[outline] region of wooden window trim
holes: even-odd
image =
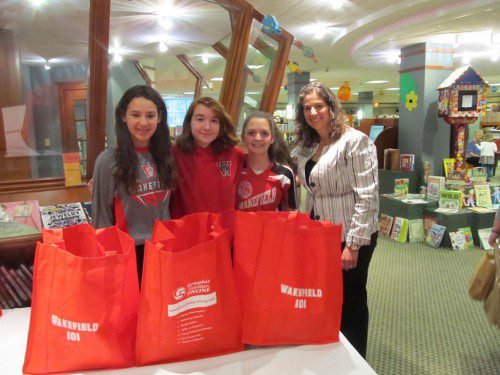
[[[176,56],[178,59],[191,74],[195,77],[196,81],[194,95],[194,100],[198,100],[201,96],[202,86],[204,82],[206,83],[204,76],[196,67],[192,64],[187,55],[183,54],[181,54]]]

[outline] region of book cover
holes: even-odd
[[[458,228],[458,231],[463,232],[466,240],[467,248],[472,248],[474,245],[472,231],[470,227],[466,227],[462,228]]]
[[[432,247],[438,248],[444,236],[446,229],[446,227],[436,224],[432,224],[432,225],[429,230],[426,239],[426,244],[427,244]]]
[[[482,182],[486,182],[487,176],[486,168],[484,167],[475,167],[470,170],[470,181],[474,183]]]
[[[80,202],[83,208],[86,215],[87,219],[90,224],[92,224],[92,202],[90,201],[88,202]]]
[[[474,187],[471,185],[465,185],[460,189],[462,193],[462,206],[465,207],[476,207],[475,198],[475,194]]]
[[[399,217],[395,217],[391,233],[391,238],[396,241],[401,242],[405,242],[407,241],[408,231],[408,220],[404,218]]]
[[[379,223],[381,235],[382,234],[386,236],[390,236],[391,231],[393,222],[393,217],[385,214],[380,214],[380,218]]]
[[[464,170],[450,170],[446,179],[446,188],[450,190],[457,190],[459,189],[466,184],[466,171]]]
[[[429,161],[423,160],[422,163],[423,173],[424,181],[427,185],[428,179],[429,175],[430,177],[431,165],[431,161]]]
[[[438,200],[439,198],[439,193],[441,190],[445,190],[445,178],[441,176],[430,176],[428,177],[427,188],[427,198],[431,199],[435,199]]]
[[[27,200],[29,201],[9,202],[0,203],[0,238],[6,238],[36,234],[41,233],[41,221],[39,211],[39,205],[37,200]]]
[[[461,192],[452,190],[441,190],[439,197],[439,209],[446,209],[449,213],[458,212],[461,206],[462,200]],[[442,210],[438,212],[443,212]]]
[[[414,170],[415,156],[414,154],[401,154],[400,157],[400,167],[401,171],[412,171]]]
[[[82,184],[79,159],[79,155],[78,151],[73,153],[63,153],[63,164],[65,179],[65,186],[78,186]]]
[[[492,204],[492,208],[498,208],[500,205],[500,186],[492,185],[490,183],[490,192]]]
[[[467,248],[467,244],[465,235],[464,233],[460,231],[455,231],[457,232],[451,232],[449,233],[453,251],[454,250],[462,250]]]
[[[412,220],[409,220],[409,241],[413,243],[416,242],[421,242],[425,240],[424,229],[424,223],[423,219],[416,219]]]
[[[479,229],[478,232],[478,236],[480,241],[480,245],[483,250],[492,250],[493,248],[489,245],[488,240],[490,235],[493,228],[485,228],[483,229]]]
[[[401,196],[405,196],[408,194],[409,188],[409,179],[407,178],[402,178],[400,179],[395,179],[394,184],[394,193],[395,193]]]
[[[423,215],[424,227],[424,232],[427,237],[427,235],[430,229],[433,224],[438,224],[438,220],[437,216],[425,214]]]
[[[492,206],[490,188],[488,184],[475,184],[474,186],[476,206],[478,207],[491,208]]]
[[[454,169],[455,159],[453,158],[444,158],[443,161],[444,171],[445,177],[448,177],[449,171],[453,169]]]
[[[42,206],[40,208],[40,212],[42,219],[43,227],[47,229],[63,228],[66,227],[83,223],[88,223],[87,218],[83,209],[82,205],[79,203],[60,204],[56,205]]]

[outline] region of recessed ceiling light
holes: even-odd
[[[44,4],[45,2],[45,0],[31,0],[32,5],[38,7]]]
[[[245,94],[255,95],[257,94],[261,94],[261,92],[259,91],[247,91],[249,92],[245,92]]]
[[[221,77],[215,77],[210,80],[212,81],[223,81],[223,78]]]
[[[500,83],[490,83],[492,84],[488,84],[491,86],[500,86]]]
[[[247,65],[249,69],[256,70],[261,68],[265,66],[266,65]]]
[[[337,90],[341,87],[330,87],[330,90]]]
[[[313,78],[311,78],[310,81],[311,82],[317,81],[317,79]]]
[[[352,95],[357,95],[360,93],[356,92],[352,92]]]
[[[388,91],[393,91],[400,90],[400,88],[398,87],[393,87],[389,88],[384,89]]]
[[[184,92],[184,95],[194,95],[194,92]]]
[[[390,82],[386,80],[374,80],[372,81],[365,82],[368,84],[377,84]]]

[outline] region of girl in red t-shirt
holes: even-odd
[[[234,208],[236,191],[236,177],[242,166],[245,155],[241,149],[235,147],[238,141],[234,126],[220,103],[216,100],[209,97],[203,97],[193,102],[189,108],[183,123],[183,133],[178,137],[177,142],[173,149],[178,175],[178,183],[171,202],[171,218],[178,218],[194,212],[213,212],[217,213]]]
[[[296,209],[294,174],[290,167],[293,163],[281,134],[273,119],[267,112],[255,112],[245,119],[241,137],[249,152],[243,168],[238,175],[237,188],[237,200],[236,209],[244,211],[274,211],[278,210],[285,211]]]

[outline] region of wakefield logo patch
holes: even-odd
[[[219,161],[221,162],[217,162],[216,165],[220,172],[223,177],[227,177],[231,175],[231,161]]]
[[[238,186],[237,191],[238,195],[242,197],[242,199],[246,199],[251,196],[252,192],[252,186],[250,182],[246,181],[241,181]]]
[[[142,166],[141,168],[142,170],[145,174],[147,178],[151,178],[155,176],[156,174],[156,166],[148,163],[147,164]]]

